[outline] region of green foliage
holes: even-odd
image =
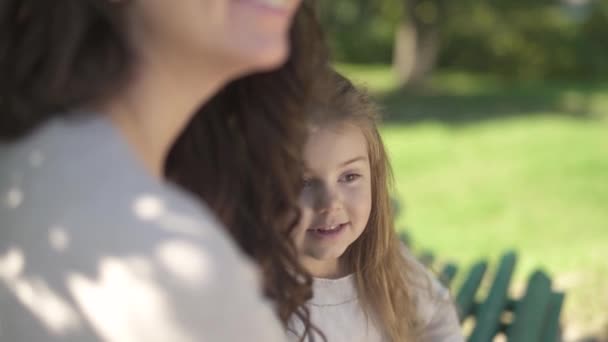
[[[591,74],[595,73],[601,75],[608,75],[608,2],[598,0],[595,5],[588,20],[581,26],[581,39],[576,42],[577,46],[576,49],[578,53],[577,58],[579,59],[585,74]]]
[[[507,79],[564,79],[605,77],[608,73],[608,2],[601,0],[592,0],[587,7],[568,7],[559,0],[457,0],[428,0],[420,2],[416,10],[417,15],[440,13],[438,17],[441,33],[441,45],[438,68],[491,73]],[[327,29],[335,59],[342,62],[355,63],[391,63],[396,28],[404,16],[404,0],[335,0],[321,2],[322,21]]]
[[[386,62],[391,60],[394,34],[395,28],[401,17],[401,7],[400,0],[380,0],[376,1],[360,0],[334,0],[320,2],[320,14],[322,22],[330,40],[334,59],[338,61],[347,61],[361,63]]]
[[[597,2],[587,8],[570,8],[555,1],[524,1],[502,0],[489,1],[463,0],[456,2],[448,2],[447,17],[443,27],[440,66],[475,71],[489,72],[509,78],[524,79],[592,77],[605,68],[603,61],[608,60],[608,46],[599,38],[608,36],[608,22],[604,6]]]

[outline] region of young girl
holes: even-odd
[[[301,196],[302,222],[293,235],[303,266],[314,276],[313,297],[307,304],[310,311],[312,324],[319,328],[326,340],[331,342],[346,341],[463,341],[456,313],[447,292],[409,253],[399,241],[394,231],[388,183],[392,179],[387,155],[375,123],[377,110],[365,94],[357,90],[348,80],[336,75],[331,79],[327,97],[315,105],[313,122],[304,152],[305,167],[304,186]],[[290,337],[295,341],[300,339],[302,325],[295,317],[290,324]]]

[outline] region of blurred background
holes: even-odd
[[[440,260],[456,262],[464,269],[475,261],[486,258],[495,263],[505,250],[512,249],[518,252],[514,290],[521,289],[532,270],[540,267],[552,275],[555,287],[567,291],[562,317],[565,341],[608,341],[608,0],[333,0],[321,2],[322,20],[327,30],[337,68],[373,94],[385,110],[382,133],[391,155],[402,212],[398,220],[398,228],[409,232],[414,248],[433,250]]]

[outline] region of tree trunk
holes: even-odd
[[[437,61],[440,45],[440,25],[441,15],[443,11],[442,0],[404,0],[404,5],[405,13],[395,35],[394,55],[393,66],[401,86],[405,86],[413,84],[417,84],[424,80],[433,69]]]

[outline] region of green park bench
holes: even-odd
[[[509,294],[509,288],[516,262],[516,252],[507,252],[502,257],[493,275],[488,274],[488,261],[481,261],[473,265],[468,271],[461,286],[455,290],[452,282],[458,271],[458,266],[452,263],[447,263],[440,268],[438,274],[439,279],[453,294],[461,323],[468,321],[473,322],[472,330],[466,341],[470,342],[491,342],[498,335],[503,334],[509,342],[555,342],[561,340],[560,314],[564,298],[564,293],[553,291],[551,285],[551,280],[547,274],[539,270],[534,272],[529,278],[524,295],[520,298],[511,298]],[[420,261],[428,267],[432,267],[435,259],[431,253],[425,252],[419,256]],[[487,295],[481,299],[479,295],[483,280],[491,282]],[[402,238],[407,245],[407,239]]]
[[[511,251],[503,255],[493,275],[487,274],[488,266],[488,261],[479,261],[470,268],[459,288],[455,289],[452,283],[458,271],[458,266],[453,263],[447,263],[440,268],[434,269],[434,255],[429,252],[424,252],[417,257],[425,266],[438,271],[438,279],[453,293],[461,324],[469,322],[473,324],[471,332],[468,336],[467,342],[492,342],[496,336],[501,335],[505,336],[508,342],[556,342],[561,341],[560,315],[565,295],[552,289],[550,277],[544,272],[540,270],[535,271],[529,278],[524,295],[520,298],[510,298],[509,288],[517,258],[515,252]],[[484,280],[490,282],[490,287],[485,297],[480,296],[480,289]],[[393,198],[393,208],[396,218],[401,210],[400,202]],[[410,241],[407,234],[401,233],[400,237],[404,244],[410,246]]]

